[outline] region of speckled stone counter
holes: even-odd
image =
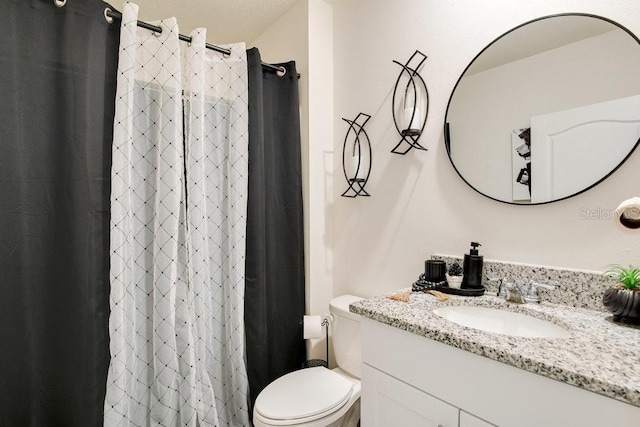
[[[497,284],[490,282],[488,278],[498,278],[518,284],[525,289],[530,280],[556,287],[550,291],[543,288],[538,289],[541,299],[548,302],[599,311],[606,311],[602,303],[602,294],[606,288],[611,286],[616,282],[611,279],[603,276],[601,272],[515,263],[485,259],[483,271],[483,284],[489,293],[497,291]],[[444,260],[448,266],[455,262],[462,266],[463,258],[444,255],[435,255],[431,258]]]
[[[383,296],[363,300],[350,305],[350,311],[371,319],[501,362],[640,407],[640,329],[612,323],[610,314],[548,303],[520,305],[506,302],[494,296],[470,297],[454,297],[446,302],[438,302],[432,295],[413,293],[408,303],[391,300]],[[470,305],[497,308],[522,313],[557,324],[570,332],[570,338],[526,338],[496,334],[461,326],[432,313],[433,309],[450,305]]]

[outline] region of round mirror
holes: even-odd
[[[502,35],[479,53],[460,77],[450,98],[445,121],[445,144],[452,164],[464,181],[481,194],[501,202],[519,204],[542,204],[567,198],[593,187],[615,171],[631,154],[638,144],[640,135],[640,41],[624,27],[607,19],[591,15],[569,14],[547,17],[526,23]]]

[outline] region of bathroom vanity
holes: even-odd
[[[494,425],[503,427],[634,426],[640,426],[640,330],[612,323],[607,313],[547,303],[522,305],[512,304],[491,296],[472,298],[455,297],[446,302],[438,302],[430,295],[413,293],[408,303],[391,300],[383,296],[361,301],[351,305],[349,310],[362,316],[362,352],[364,364],[362,379],[362,423],[366,426],[398,426],[486,427]],[[434,313],[435,309],[450,306],[477,306],[533,318],[565,331],[560,338],[518,336],[518,328],[512,329],[508,335],[464,326]],[[491,327],[490,321],[481,328]]]

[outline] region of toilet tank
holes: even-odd
[[[361,367],[362,363],[361,348],[360,316],[356,314],[349,312],[349,304],[363,299],[362,298],[350,295],[345,295],[334,298],[330,302],[330,312],[333,317],[332,329],[333,345],[337,366],[350,375],[357,378],[361,378]]]

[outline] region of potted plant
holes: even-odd
[[[460,288],[461,286],[463,270],[458,263],[453,263],[449,268],[446,276],[447,282],[449,287],[454,288]]]
[[[618,265],[613,265],[603,274],[616,280],[616,285],[604,291],[603,302],[608,311],[612,312],[614,321],[627,320],[634,322],[640,322],[640,268],[629,266],[628,268]]]

